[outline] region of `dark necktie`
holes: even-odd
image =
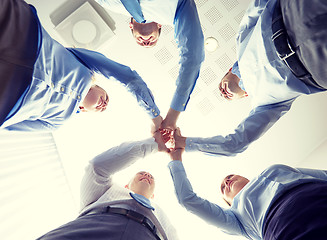
[[[140,5],[139,0],[121,0],[121,1],[125,8],[133,17],[138,23],[143,23],[145,22],[144,18]]]

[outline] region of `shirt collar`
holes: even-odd
[[[152,210],[156,210],[154,209],[156,208],[152,207],[150,200],[142,195],[130,192],[130,196],[143,206]]]

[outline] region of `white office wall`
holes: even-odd
[[[51,133],[26,133],[0,132],[0,235],[2,240],[27,240],[36,238],[48,231],[60,225],[73,218],[76,211],[72,197],[54,140]],[[60,212],[60,219],[55,213]]]

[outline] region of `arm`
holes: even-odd
[[[139,159],[145,157],[151,153],[158,151],[158,146],[153,137],[148,139],[143,141],[127,142],[115,147],[108,150],[100,154],[90,161],[89,165],[86,168],[85,174],[82,181],[81,188],[81,209],[94,202],[100,198],[112,185],[112,175],[117,172],[126,168],[131,165]]]
[[[267,105],[258,107],[251,111],[248,117],[239,124],[234,133],[226,136],[218,136],[207,138],[185,138],[181,137],[179,141],[175,139],[177,146],[184,145],[187,152],[188,151],[199,151],[210,154],[217,155],[229,156],[233,156],[237,154],[246,150],[250,144],[259,138],[275,124],[281,116],[282,116],[289,110],[294,99],[283,102],[269,105]]]
[[[204,59],[204,42],[202,30],[196,6],[193,0],[184,0],[179,5],[176,11],[174,24],[175,30],[175,38],[177,42],[180,53],[180,66],[179,75],[176,82],[177,87],[171,104],[171,108],[179,112],[184,111],[188,102],[197,80],[202,62]]]
[[[59,126],[60,125],[56,126],[49,124],[49,123],[39,119],[34,121],[26,120],[22,121],[22,122],[11,125],[4,128],[3,128],[4,130],[13,131],[52,131],[58,128]]]
[[[301,172],[303,174],[311,176],[322,180],[327,181],[327,171],[325,170],[310,169],[306,168],[297,168],[297,170]]]
[[[108,78],[113,77],[124,85],[136,98],[139,104],[147,113],[152,119],[160,115],[160,112],[154,101],[153,95],[149,89],[146,84],[136,71],[132,71],[129,67],[118,63],[109,59],[100,53],[84,49],[67,49],[71,52],[88,68],[92,71],[99,73]]]
[[[178,199],[179,203],[189,211],[203,219],[205,221],[217,227],[230,234],[240,235],[244,235],[242,228],[239,222],[235,216],[230,210],[226,210],[220,207],[219,206],[199,197],[194,193],[191,185],[188,179],[184,168],[182,162],[183,161],[175,160],[169,163],[169,167],[171,175],[172,176],[175,188],[175,192]]]
[[[262,12],[265,8],[267,3],[270,0],[252,0],[247,9],[241,21],[240,26],[239,32],[237,38],[237,42],[239,42],[243,40],[246,36],[252,32],[252,28],[256,25],[260,16]]]

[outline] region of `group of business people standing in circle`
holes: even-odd
[[[230,101],[251,96],[252,109],[248,116],[236,127],[234,132],[225,136],[219,135],[207,138],[183,136],[177,122],[180,115],[186,108],[200,72],[201,65],[204,60],[204,39],[195,0],[96,0],[102,7],[132,17],[129,26],[137,44],[143,47],[154,47],[159,39],[162,25],[173,25],[180,56],[180,68],[175,91],[167,115],[163,118],[150,90],[140,75],[129,67],[111,60],[99,52],[78,48],[66,48],[52,38],[42,26],[35,8],[22,0],[1,0],[0,8],[0,131],[51,131],[57,129],[72,116],[81,112],[102,112],[108,109],[109,97],[107,92],[93,81],[95,73],[117,80],[124,85],[152,120],[151,137],[144,140],[123,143],[100,154],[90,161],[82,181],[80,214],[76,219],[45,234],[38,239],[64,239],[178,239],[178,231],[171,223],[161,208],[152,201],[156,180],[149,172],[139,171],[124,187],[116,185],[111,179],[114,174],[150,154],[161,151],[170,156],[169,168],[179,203],[188,210],[228,234],[239,235],[249,239],[282,240],[326,239],[327,230],[327,171],[291,167],[283,165],[273,165],[251,180],[233,173],[223,179],[220,189],[227,206],[222,207],[198,196],[193,190],[184,168],[182,160],[183,151],[198,151],[218,156],[233,156],[246,150],[249,145],[260,137],[289,110],[297,97],[321,92],[327,90],[327,43],[327,2],[320,0],[252,0],[241,22],[236,39],[237,60],[219,83],[219,90],[222,97]],[[174,143],[167,149],[167,142]]]

